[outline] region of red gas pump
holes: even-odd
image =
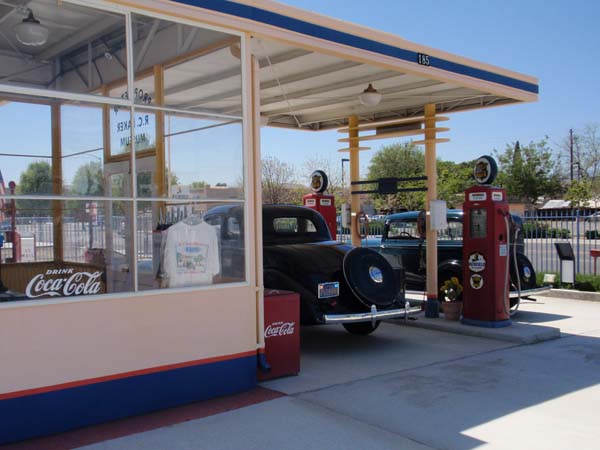
[[[489,156],[482,156],[476,163],[474,175],[479,185],[469,188],[465,192],[463,227],[463,324],[497,328],[511,325],[509,309],[509,226],[510,216],[505,190],[490,185],[498,172],[495,160]]]
[[[327,175],[322,170],[317,170],[311,174],[311,189],[313,193],[308,194],[303,197],[303,205],[319,212],[324,217],[329,229],[333,240],[337,239],[337,232],[336,211],[334,195],[322,194],[327,189],[328,183]]]

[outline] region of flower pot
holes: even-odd
[[[453,301],[451,302],[443,302],[443,310],[445,319],[448,320],[458,321],[460,318],[462,310],[462,301]]]

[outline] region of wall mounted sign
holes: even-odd
[[[482,288],[484,283],[483,277],[481,275],[477,274],[472,274],[470,278],[470,284],[473,289],[478,290]]]
[[[485,269],[486,263],[485,257],[479,252],[476,252],[469,255],[468,260],[468,266],[471,271],[477,273],[481,272]]]
[[[495,179],[497,175],[498,170],[496,161],[491,156],[485,155],[476,160],[473,175],[475,180],[478,184],[483,185],[491,184]]]
[[[102,272],[98,271],[92,273],[88,272],[76,272],[71,268],[65,269],[49,269],[44,273],[34,276],[27,285],[25,292],[26,296],[30,298],[71,296],[84,295],[91,295],[100,293],[102,286],[101,280]]]

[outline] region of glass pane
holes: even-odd
[[[1,234],[4,241],[1,251],[1,280],[8,292],[2,296],[2,300],[42,299],[134,291],[130,268],[132,263],[131,202],[114,201],[90,202],[70,200],[60,201],[20,199],[16,200],[2,199],[4,214]]]
[[[4,97],[4,102],[0,97],[0,169],[6,178],[4,188],[8,192],[12,181],[15,185],[14,192],[18,195],[54,195],[96,197],[116,195],[128,195],[123,184],[126,180],[122,178],[120,186],[115,185],[116,179],[110,177],[117,171],[122,174],[130,174],[128,157],[121,158],[118,167],[113,163],[108,163],[105,154],[105,140],[109,134],[104,132],[106,122],[104,118],[106,114],[114,114],[113,108],[108,105],[101,105],[81,103],[61,103],[44,99],[34,99],[30,97]],[[130,117],[129,108],[125,113]]]
[[[50,105],[10,101],[0,97],[0,153],[0,166],[2,182],[0,186],[0,193],[9,192],[11,183],[15,185],[14,194],[43,195],[52,194],[53,190],[52,177],[52,149],[51,110]],[[30,132],[34,129],[35,133]]]
[[[136,103],[140,104],[164,106],[177,109],[198,111],[210,114],[225,114],[241,116],[241,77],[240,44],[239,38],[224,33],[135,14],[132,17],[134,32],[134,47]],[[161,66],[162,76],[162,83],[155,81],[154,72],[156,65]],[[163,86],[163,102],[156,91],[156,85]]]
[[[151,152],[147,155],[156,155],[155,164],[151,169],[153,181],[156,185],[156,196],[183,199],[243,199],[243,153],[242,122],[238,120],[209,120],[187,115],[170,113],[164,115],[164,137],[160,142],[164,158],[160,158],[160,152]],[[148,110],[136,110],[136,117],[145,117]],[[140,192],[140,196],[146,196]]]
[[[138,285],[140,290],[210,285],[220,283],[245,281],[243,209],[242,205],[220,205],[186,202],[169,203],[149,202],[138,202],[137,222],[138,226]]]
[[[389,226],[388,239],[414,239],[419,238],[417,227],[417,223],[413,221],[412,222],[404,221],[400,221],[398,222],[391,222]]]
[[[127,77],[125,39],[125,16],[88,7],[71,5],[65,2],[35,0],[26,2],[0,2],[0,32],[2,36],[0,40],[0,77],[2,83],[50,90],[120,97],[122,92],[110,90],[109,85],[123,79],[124,84]],[[20,24],[31,14],[39,23],[37,33],[32,33]]]

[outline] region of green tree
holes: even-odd
[[[579,208],[588,206],[588,202],[592,195],[592,183],[588,180],[573,180],[565,193],[564,199],[570,201],[571,207],[575,208]]]
[[[53,193],[51,167],[49,163],[45,161],[36,161],[29,164],[25,171],[21,174],[19,182],[16,188],[16,193],[23,195],[47,195]],[[46,216],[50,214],[50,202],[42,200],[34,200],[25,199],[16,201],[17,214],[21,216]]]
[[[100,196],[104,195],[104,183],[102,169],[102,164],[98,161],[93,161],[79,167],[75,173],[71,189],[73,194],[84,196]]]
[[[447,161],[437,160],[437,172],[438,176],[437,183],[437,195],[438,199],[446,201],[448,208],[455,208],[464,201],[464,191],[469,187],[476,184],[472,175],[473,171],[474,161],[455,163],[451,161]]]
[[[191,183],[190,187],[193,189],[201,189],[206,187],[210,187],[210,183],[209,185],[206,181],[201,180],[199,181],[195,181]]]
[[[499,164],[498,184],[506,189],[509,198],[522,200],[534,205],[538,198],[549,198],[562,192],[562,188],[558,164],[554,161],[552,153],[544,139],[538,142],[532,142],[528,145],[521,147],[518,141],[505,147],[504,152],[494,151]]]
[[[375,154],[371,160],[368,170],[368,180],[375,180],[380,178],[395,177],[401,178],[421,176],[425,175],[425,159],[423,151],[410,141],[409,143],[397,143],[385,146]],[[425,192],[406,192],[393,195],[374,195],[374,202],[376,209],[390,211],[413,210],[423,209],[425,202]],[[401,187],[424,187],[424,182],[404,182]]]

